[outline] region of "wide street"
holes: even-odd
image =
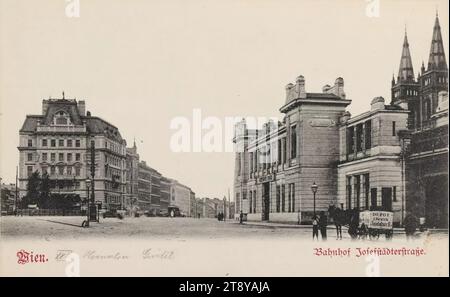
[[[115,218],[100,219],[100,223],[91,222],[89,229],[80,226],[85,217],[43,216],[25,216],[21,217],[3,216],[1,220],[1,235],[3,239],[30,238],[50,240],[55,239],[108,238],[127,237],[137,239],[154,239],[183,240],[195,238],[210,239],[244,238],[257,239],[283,238],[290,239],[297,238],[311,240],[311,228],[306,226],[253,222],[247,222],[241,225],[236,220],[229,220],[225,222],[220,222],[215,219],[176,218],[160,217],[147,217],[133,218],[127,217],[122,220]],[[329,240],[336,240],[335,226],[329,226],[328,233]],[[402,232],[394,234],[394,240],[404,240],[405,236]],[[440,237],[448,237],[447,233],[433,233],[427,236]],[[343,240],[350,240],[347,231],[343,228]],[[418,234],[418,238],[422,238],[428,233]],[[384,237],[380,237],[379,241],[385,241]]]
[[[368,276],[368,265],[380,265],[377,273],[382,276],[403,275],[448,275],[448,257],[448,234],[444,232],[426,232],[419,234],[416,240],[405,242],[405,235],[397,230],[391,242],[382,237],[377,240],[350,240],[347,230],[343,230],[343,240],[336,240],[335,227],[329,226],[327,241],[312,241],[311,227],[257,222],[248,222],[241,225],[236,221],[220,222],[214,219],[152,217],[126,218],[122,220],[115,218],[101,219],[100,223],[92,223],[88,229],[80,226],[85,217],[41,216],[21,217],[5,216],[0,218],[1,227],[0,252],[10,276],[67,276],[68,263],[64,257],[74,253],[80,261],[80,276],[89,276],[231,276]],[[407,249],[415,251],[424,250],[423,256],[383,256],[379,258],[368,258],[368,254],[360,254],[359,250],[364,252],[393,248],[398,250]],[[17,252],[22,250],[43,255],[51,259],[44,266],[31,264],[25,266],[17,264]],[[438,262],[432,260],[439,258]]]

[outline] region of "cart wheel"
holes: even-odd
[[[369,236],[371,240],[378,240],[379,238],[379,232],[376,230],[369,230]]]
[[[391,240],[393,236],[393,231],[391,230],[387,231],[385,234],[386,240]]]

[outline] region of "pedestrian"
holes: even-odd
[[[312,220],[313,232],[313,241],[314,239],[315,237],[318,241],[319,225],[319,221],[316,215],[314,215]]]
[[[327,237],[327,224],[328,224],[327,220],[327,216],[326,216],[324,211],[321,211],[319,221],[319,226],[322,238],[322,240],[326,241]]]
[[[242,210],[240,211],[239,220],[240,224],[244,223],[243,222],[243,214]]]
[[[418,222],[418,220],[416,216],[412,213],[408,213],[406,217],[405,216],[404,224],[407,241],[413,238],[417,228]]]

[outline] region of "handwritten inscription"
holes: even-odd
[[[143,257],[143,259],[153,259],[170,260],[174,258],[174,251],[159,249],[158,249],[149,248],[144,250],[142,255]]]

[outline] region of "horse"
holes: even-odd
[[[336,228],[337,238],[338,240],[343,238],[342,237],[342,225],[346,225],[347,223],[347,217],[346,212],[339,208],[340,207],[335,207],[334,205],[330,205],[328,211],[329,214],[331,218],[332,218]]]
[[[330,205],[328,211],[335,224],[336,228],[337,235],[337,239],[342,239],[342,226],[348,225],[348,232],[351,238],[355,240],[358,236],[359,222],[359,213],[357,209],[351,209],[343,210],[333,205]]]

